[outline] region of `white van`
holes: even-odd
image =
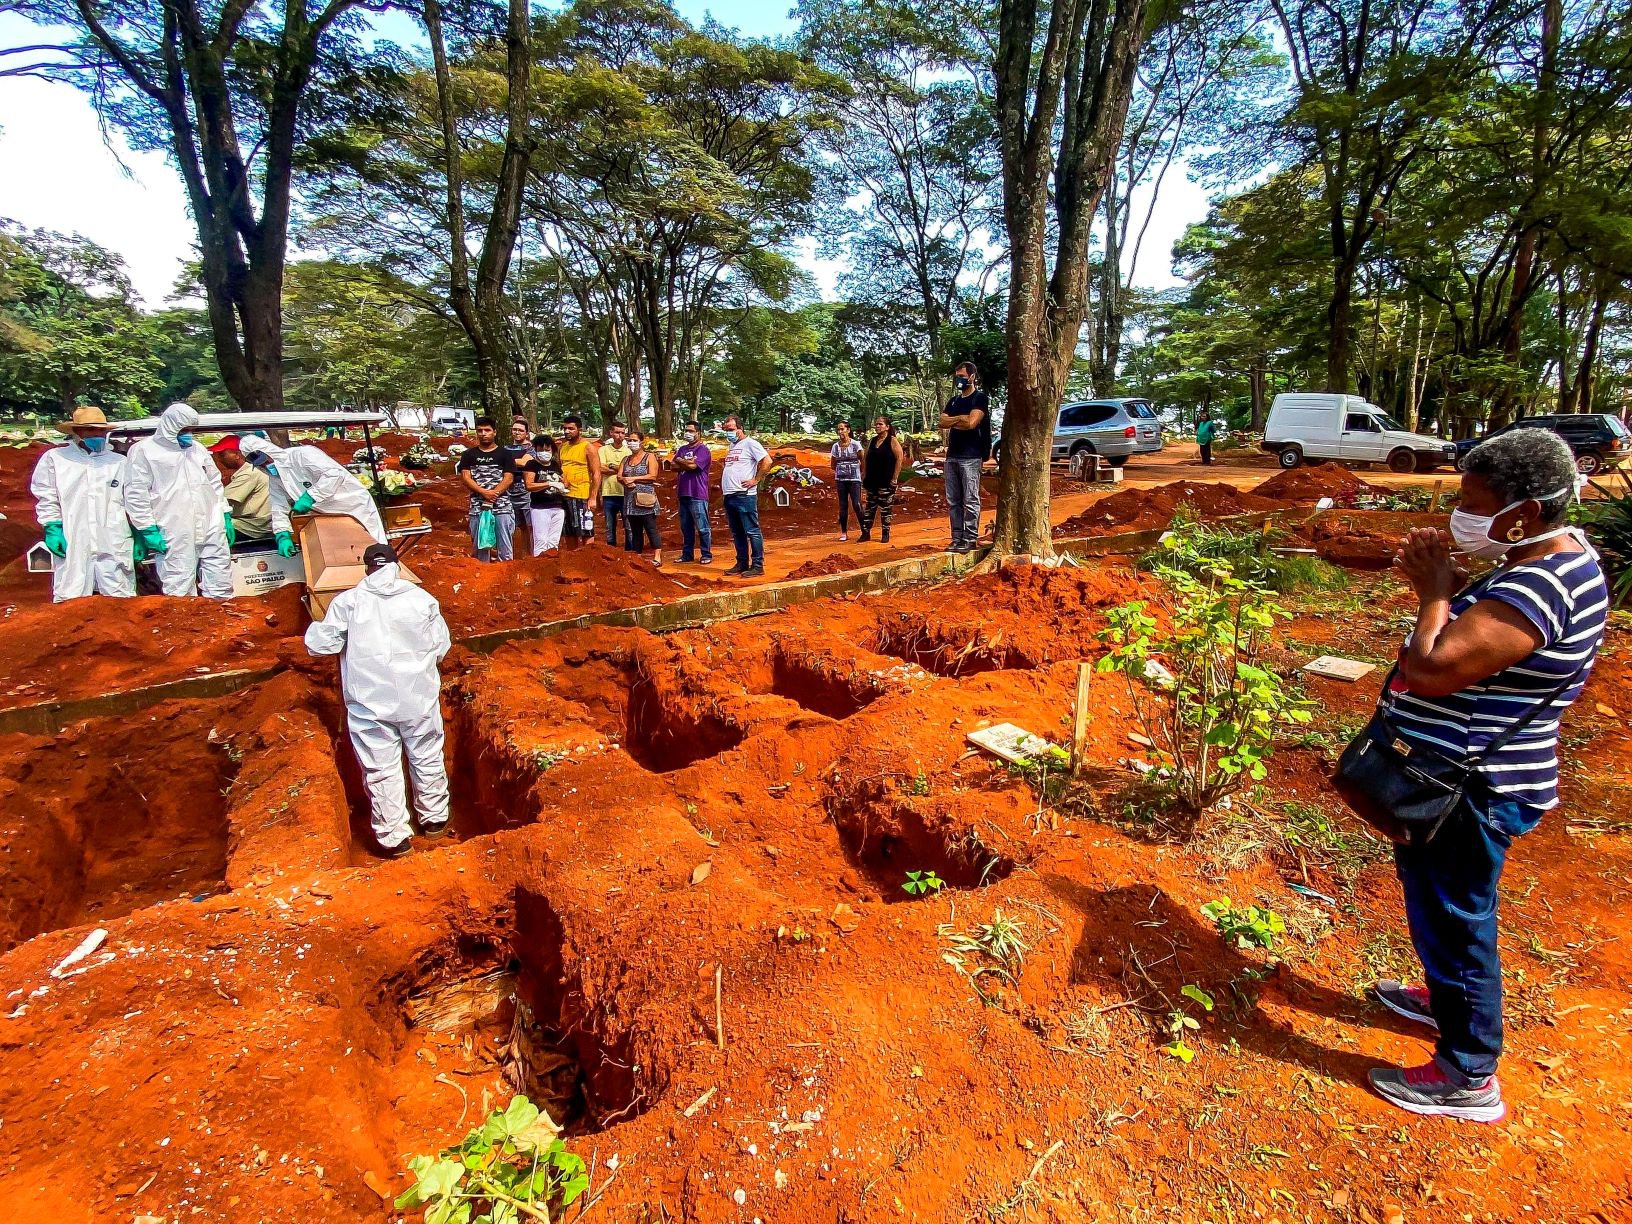
[[[1357,396],[1332,393],[1281,393],[1273,399],[1261,448],[1277,455],[1281,468],[1293,469],[1305,460],[1337,460],[1354,463],[1385,463],[1394,472],[1429,471],[1441,465],[1455,466],[1455,447],[1436,437],[1409,432],[1380,408]]]

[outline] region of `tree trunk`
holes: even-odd
[[[1263,356],[1255,356],[1249,371],[1251,402],[1250,431],[1259,433],[1263,432],[1267,419],[1268,404],[1267,389],[1267,373]]]
[[[506,34],[507,58],[507,90],[505,147],[473,286],[466,245],[468,231],[464,201],[465,184],[451,78],[442,29],[440,0],[424,0],[423,12],[431,46],[445,162],[446,220],[450,245],[450,306],[473,346],[482,390],[483,406],[489,414],[526,415],[521,389],[513,378],[502,294],[519,232],[522,191],[531,154],[531,65],[529,13],[526,0],[509,0]]]
[[[1088,312],[1088,261],[1091,226],[1121,141],[1144,28],[1145,0],[1055,0],[1047,9],[1048,32],[1038,55],[1039,0],[1001,0],[994,77],[1010,266],[1010,293],[1006,328],[1009,374],[993,555],[1052,556],[1049,475],[1051,443],[1060,400]],[[1048,223],[1052,196],[1054,225]]]
[[[1596,371],[1600,337],[1609,297],[1609,293],[1604,274],[1600,274],[1600,284],[1596,292],[1592,313],[1585,332],[1580,361],[1575,378],[1576,392],[1575,411],[1586,414],[1595,410]]]
[[[1327,330],[1327,356],[1324,391],[1344,394],[1350,387],[1351,344],[1352,340],[1352,294],[1355,269],[1352,263],[1341,260],[1334,269],[1334,283],[1326,314]]]

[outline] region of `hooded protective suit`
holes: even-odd
[[[89,453],[74,440],[42,454],[32,474],[31,491],[36,501],[36,517],[41,526],[58,521],[66,542],[66,557],[53,558],[53,599],[59,601],[96,594],[131,598],[135,593],[131,529],[126,517],[124,498],[127,464],[125,457],[106,449],[96,454]]]
[[[377,542],[387,543],[385,530],[373,498],[352,473],[314,446],[279,447],[254,434],[240,438],[240,449],[246,458],[264,454],[277,470],[270,480],[272,525],[274,533],[290,532],[290,508],[304,496],[310,496],[310,508],[318,513],[350,515],[363,525]]]
[[[314,655],[341,654],[342,687],[350,736],[370,795],[373,831],[380,846],[388,851],[402,845],[413,835],[405,799],[403,760],[405,752],[413,779],[414,803],[422,832],[437,832],[449,819],[449,791],[443,756],[444,741],[438,665],[451,646],[449,632],[435,598],[399,576],[399,566],[387,563],[332,600],[324,619],[306,630],[305,647]]]
[[[202,444],[181,445],[179,433],[197,426],[199,417],[191,407],[178,403],[166,408],[153,437],[137,442],[128,453],[124,503],[132,525],[145,537],[155,525],[163,534],[164,551],[157,554],[156,563],[164,594],[179,596],[203,595],[223,600],[232,595],[229,547],[225,525],[230,514],[220,473]]]

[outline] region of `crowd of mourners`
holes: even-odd
[[[475,423],[475,444],[460,453],[455,470],[469,493],[469,526],[474,554],[483,561],[512,561],[521,530],[534,557],[603,539],[606,545],[651,557],[655,566],[664,565],[664,545],[659,525],[665,465],[673,470],[681,539],[679,564],[712,565],[714,558],[709,506],[714,458],[697,422],[685,423],[682,443],[665,458],[654,451],[640,426],[611,421],[599,439],[586,435],[580,415],[564,417],[559,438],[547,433],[532,434],[524,417],[511,421],[509,442],[501,441],[495,419],[482,416]],[[771,466],[770,454],[733,416],[723,422],[730,441],[718,478],[726,518],[735,549],[735,562],[726,575],[752,577],[763,575],[763,542],[758,513],[758,487]]]

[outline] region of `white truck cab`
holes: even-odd
[[[1262,449],[1277,455],[1281,468],[1293,469],[1306,460],[1340,460],[1352,463],[1383,463],[1396,472],[1429,471],[1441,465],[1455,466],[1455,446],[1438,438],[1410,432],[1380,408],[1357,396],[1333,393],[1283,393],[1275,396],[1267,421]]]

